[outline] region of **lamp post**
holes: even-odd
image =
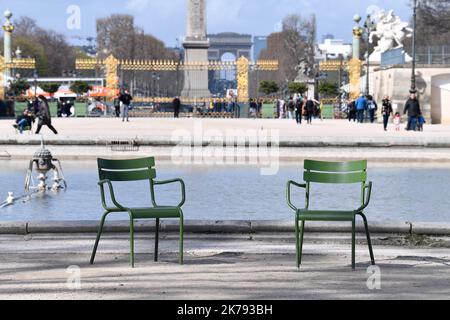
[[[15,28],[10,19],[11,19],[13,15],[11,11],[7,9],[4,13],[4,17],[6,18],[6,22],[3,26],[4,34],[4,61],[7,66],[5,69],[5,79],[7,80],[11,75],[10,65],[12,62],[12,35]]]
[[[154,71],[152,74],[152,94],[154,98],[156,95],[156,79],[157,75]]]
[[[21,59],[22,57],[22,52],[20,48],[21,47],[17,47],[16,51],[15,52],[16,57],[17,59]]]
[[[159,97],[160,93],[160,84],[159,82],[161,78],[161,75],[157,73],[153,72],[152,76],[153,82],[153,95]]]
[[[34,85],[34,94],[36,100],[37,94],[37,85],[38,73],[36,69],[33,71]]]
[[[414,0],[413,5],[413,28],[412,49],[412,56],[413,54],[412,61],[412,65],[411,86],[411,90],[412,94],[417,92],[416,85],[416,33],[417,27],[416,29],[417,23],[417,10],[418,0]]]
[[[370,82],[369,84],[370,78],[370,73],[369,75],[370,69],[369,53],[370,39],[370,35],[373,30],[374,30],[375,24],[373,20],[372,21],[371,16],[372,15],[368,14],[364,24],[364,26],[366,34],[366,45],[367,49],[366,58],[366,90],[365,92],[366,96],[370,94]]]
[[[160,97],[160,82],[161,78],[160,74],[157,74],[157,79],[156,77],[157,83],[157,96]]]

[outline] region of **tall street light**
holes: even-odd
[[[369,51],[370,41],[370,35],[372,31],[373,31],[375,27],[375,23],[374,22],[371,18],[371,14],[368,14],[364,24],[364,26],[366,34],[366,45],[367,49],[366,60],[366,69],[367,67],[366,74],[366,90],[365,92],[366,96],[370,94],[370,89],[369,76],[370,66],[369,55],[370,49]]]
[[[161,75],[159,74],[157,74],[157,79],[156,77],[157,83],[157,96],[160,97],[160,85]]]
[[[417,27],[416,29],[417,23],[417,10],[418,0],[414,0],[413,5],[413,28],[412,49],[412,56],[413,54],[412,61],[412,68],[411,83],[411,87],[410,91],[413,93],[417,93],[416,84],[416,33]]]
[[[34,92],[35,100],[37,96],[37,92],[38,78],[38,73],[36,69],[33,71],[34,85]]]
[[[154,71],[151,76],[152,82],[151,82],[152,84],[151,93],[154,98],[156,95],[156,91],[155,86],[156,88],[155,82],[156,74]]]

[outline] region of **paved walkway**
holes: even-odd
[[[244,299],[450,299],[450,250],[435,245],[440,242],[432,241],[427,243],[428,247],[410,247],[411,241],[400,236],[380,235],[374,236],[374,250],[381,272],[381,290],[371,290],[367,287],[369,259],[363,237],[358,237],[357,256],[357,271],[351,271],[349,235],[345,234],[318,235],[311,233],[306,235],[304,265],[300,271],[295,268],[293,235],[287,234],[233,235],[187,235],[185,266],[177,265],[177,240],[175,235],[165,234],[161,242],[161,262],[154,264],[152,253],[153,243],[149,236],[139,235],[136,242],[137,254],[136,269],[131,269],[128,264],[128,243],[126,234],[106,235],[100,244],[96,265],[90,266],[88,262],[95,235],[48,235],[0,236],[0,299]],[[68,288],[67,281],[70,276],[77,275],[77,269],[66,269],[70,266],[78,266],[81,273],[81,289]]]
[[[191,145],[197,137],[203,137],[203,146],[223,147],[224,143],[229,147],[228,137],[232,136],[231,141],[243,142],[237,136],[246,136],[247,141],[254,141],[248,136],[259,135],[269,137],[269,142],[279,142],[279,152],[271,148],[268,153],[258,153],[259,160],[272,159],[284,161],[300,161],[305,158],[328,160],[350,160],[364,158],[373,161],[399,163],[404,161],[421,162],[450,162],[450,126],[438,125],[425,126],[425,132],[396,132],[392,125],[386,133],[380,124],[357,124],[342,120],[315,120],[312,125],[304,124],[300,127],[290,120],[244,119],[173,119],[141,118],[131,119],[131,123],[123,123],[117,118],[75,118],[73,119],[54,119],[54,124],[61,133],[56,136],[44,127],[42,132],[53,154],[60,159],[93,159],[97,157],[128,157],[153,155],[159,160],[173,160],[173,146]],[[15,133],[9,120],[1,120],[0,125],[0,159],[14,158],[19,159],[29,159],[40,142],[40,136],[27,134],[21,135]],[[136,140],[140,146],[139,151],[114,152],[106,145],[113,140]],[[220,154],[213,152],[202,153],[202,157]],[[268,144],[266,140],[262,140],[263,146]]]
[[[52,122],[54,126],[58,130],[62,137],[78,137],[94,139],[98,137],[128,137],[132,138],[146,136],[160,136],[171,137],[175,130],[182,130],[193,133],[200,129],[207,131],[215,130],[224,133],[228,130],[279,130],[280,137],[309,137],[324,138],[328,137],[337,138],[342,137],[393,138],[425,138],[450,137],[450,125],[426,125],[423,133],[402,131],[397,133],[391,124],[388,132],[384,132],[381,124],[362,124],[350,123],[345,120],[315,120],[312,125],[304,124],[298,127],[294,120],[262,119],[198,119],[134,118],[128,123],[123,123],[120,119],[112,118],[53,118]],[[0,131],[3,139],[17,137],[12,126],[13,120],[0,120]],[[51,131],[44,127],[42,131],[46,138],[55,138]],[[24,133],[23,138],[27,138],[31,136]]]

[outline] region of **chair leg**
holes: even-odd
[[[373,252],[371,240],[368,223],[366,216],[362,213],[358,214],[363,218],[365,227],[366,234],[369,250],[371,261],[372,265],[376,265],[376,264]]]
[[[158,252],[159,238],[159,234],[160,222],[159,218],[156,218],[155,233],[155,246],[154,257],[154,261],[157,262],[158,260]]]
[[[181,214],[180,219],[180,253],[179,251],[180,258],[179,256],[180,265],[183,265],[184,263],[184,219],[183,214]]]
[[[131,216],[130,218],[130,263],[132,268],[134,268],[134,220]]]
[[[303,220],[301,224],[300,235],[299,252],[299,262],[301,266],[302,261],[303,247],[304,237],[305,225],[305,221]]]
[[[102,234],[104,225],[106,218],[109,213],[110,212],[106,212],[102,217],[99,228],[97,234],[96,240],[91,257],[90,262],[91,265],[93,265],[98,247],[99,242]]]
[[[355,258],[356,244],[356,232],[355,219],[353,219],[352,224],[352,269],[355,270],[356,268]]]
[[[300,264],[299,249],[300,245],[299,247],[299,222],[296,216],[295,223],[295,229],[296,247],[296,262],[297,268],[300,268]]]

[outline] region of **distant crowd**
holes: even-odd
[[[348,120],[360,123],[364,123],[367,118],[370,123],[374,123],[376,113],[378,110],[378,104],[371,95],[360,94],[360,95],[356,100],[350,101],[347,104],[346,111],[348,115]],[[415,90],[411,90],[410,95],[404,106],[403,114],[408,116],[406,127],[406,131],[423,131],[423,127],[426,122],[424,117],[423,117],[419,102],[417,98],[417,94]],[[391,118],[393,115],[393,122],[397,131],[401,131],[401,122],[402,116],[400,112],[394,112],[390,98],[386,95],[382,101],[381,114],[383,118],[383,127],[386,132]]]
[[[297,95],[293,96],[290,96],[287,100],[283,99],[279,99],[276,104],[277,116],[278,119],[295,119],[297,124],[301,126],[303,119],[309,124],[313,124],[312,123],[313,118],[320,118],[322,121],[322,112],[323,104],[321,104],[316,100],[311,97],[304,95]]]
[[[302,95],[295,95],[276,100],[276,118],[281,119],[294,119],[299,126],[305,121],[310,125],[314,119],[322,119],[323,104],[310,96]],[[27,109],[17,118],[14,127],[21,133],[26,130],[30,130],[34,122],[38,119],[36,134],[40,132],[42,127],[46,126],[56,134],[58,133],[52,124],[49,106],[47,99],[43,95],[29,100]],[[362,123],[367,121],[374,124],[378,108],[378,104],[371,95],[360,94],[357,99],[344,102],[347,116],[349,122]],[[408,116],[406,131],[422,131],[425,123],[416,92],[412,90],[403,110],[403,114]],[[383,127],[386,132],[392,116],[396,131],[401,131],[402,117],[401,112],[394,112],[390,98],[386,95],[381,102],[381,114],[383,118]],[[132,107],[133,98],[128,90],[121,90],[114,102],[115,115],[122,118],[122,122],[129,121],[129,111]],[[202,108],[200,105],[200,112],[234,112],[236,117],[240,117],[240,105],[233,100],[227,102],[211,100],[208,106],[204,102]],[[249,117],[256,117],[262,112],[263,101],[259,99],[250,99],[249,104]],[[179,118],[181,107],[181,99],[177,96],[172,102],[175,118]],[[58,115],[70,113],[71,104],[58,103]]]

